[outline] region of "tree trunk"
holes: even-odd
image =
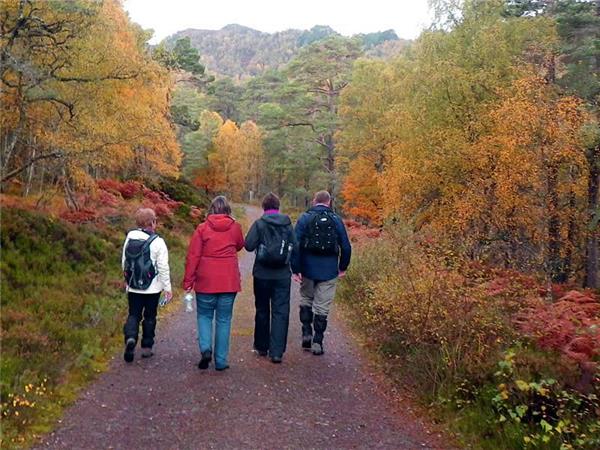
[[[335,159],[335,145],[334,138],[335,128],[330,130],[325,140],[327,151],[327,167],[329,174],[329,178],[328,189],[333,199],[336,194],[336,186]],[[328,106],[329,112],[334,118],[337,114],[337,107],[336,102],[339,92],[334,85],[333,80],[328,80]]]
[[[569,221],[567,235],[567,243],[566,254],[563,262],[562,275],[565,278],[559,281],[563,282],[567,282],[573,273],[573,257],[575,250],[577,247],[577,242],[579,234],[578,225],[578,217],[576,213],[576,195],[572,190],[569,194],[569,204],[568,208],[569,214]]]
[[[590,219],[590,225],[587,231],[586,254],[586,260],[585,264],[586,270],[584,286],[595,289],[600,288],[600,282],[598,273],[600,256],[599,247],[600,210],[599,201],[600,169],[600,143],[593,148],[588,149],[586,153],[589,168],[588,189],[588,211]],[[600,55],[596,54],[595,61],[595,67],[596,71],[600,70]],[[600,0],[596,0],[595,4],[596,8],[596,16],[600,17]],[[596,110],[596,118],[600,121],[600,113]]]
[[[562,263],[560,253],[561,248],[560,231],[560,219],[558,214],[559,208],[559,200],[557,188],[558,168],[555,163],[550,163],[548,168],[547,179],[548,211],[548,257],[547,268],[551,281],[556,282],[560,282],[562,277]]]
[[[25,196],[28,197],[31,189],[35,164],[35,162],[34,161],[29,168],[27,177],[27,181],[25,189]],[[31,160],[35,161],[36,153],[36,151],[35,142],[32,148]]]
[[[598,241],[599,215],[599,195],[600,173],[600,144],[593,148],[589,149],[586,153],[589,168],[588,187],[588,212],[590,220],[587,231],[586,254],[586,262],[585,264],[586,270],[584,286],[596,289],[600,286],[598,278],[599,254]]]

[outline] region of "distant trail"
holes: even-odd
[[[411,415],[388,402],[372,375],[373,370],[361,356],[352,339],[334,316],[326,335],[324,356],[318,357],[301,350],[297,287],[293,288],[293,303],[287,352],[281,366],[252,354],[253,306],[251,274],[253,254],[244,253],[239,262],[244,279],[244,290],[236,299],[229,371],[197,370],[198,355],[195,314],[185,313],[181,307],[169,319],[159,322],[155,357],[148,360],[139,359],[139,349],[134,363],[126,366],[120,353],[114,357],[110,370],[100,376],[66,412],[58,429],[44,438],[37,448],[72,449],[133,449],[260,448],[277,449],[308,448],[330,449],[379,448],[391,449],[446,448],[430,437],[423,426]],[[258,208],[245,206],[248,218],[253,221],[262,214]]]

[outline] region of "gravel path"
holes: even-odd
[[[195,313],[186,313],[181,306],[169,317],[159,322],[154,357],[147,360],[139,359],[139,349],[133,364],[125,364],[120,353],[115,356],[110,369],[84,391],[77,402],[67,410],[57,430],[44,438],[37,448],[72,449],[196,449],[203,448],[294,449],[301,448],[338,449],[375,448],[396,449],[445,448],[409,411],[409,406],[386,400],[385,384],[376,381],[379,377],[360,354],[348,332],[334,314],[325,337],[325,355],[318,357],[301,350],[297,286],[293,286],[289,341],[283,364],[277,365],[252,353],[253,314],[254,310],[251,283],[252,254],[245,253],[239,258],[244,281],[244,291],[236,298],[229,371],[197,370],[199,352],[197,346]],[[246,207],[247,215],[252,221],[261,214],[257,208]]]

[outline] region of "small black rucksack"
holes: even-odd
[[[335,214],[328,210],[309,211],[310,218],[307,231],[303,243],[303,249],[315,254],[326,255],[339,255],[338,235],[334,215]]]
[[[158,234],[153,234],[147,239],[129,239],[125,251],[125,261],[124,274],[125,280],[130,289],[147,290],[156,276],[156,269],[150,257],[150,245],[155,239],[159,237]]]
[[[293,248],[293,244],[291,240],[293,230],[290,225],[281,226],[273,225],[259,218],[257,225],[260,238],[260,242],[256,251],[256,260],[262,265],[273,268],[278,268],[286,266],[290,263],[291,255]]]

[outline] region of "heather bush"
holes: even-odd
[[[0,288],[2,308],[2,357],[0,379],[1,410],[3,426],[3,447],[15,439],[22,439],[28,430],[42,431],[48,428],[58,409],[63,389],[59,382],[74,377],[82,382],[94,375],[103,365],[118,333],[125,303],[118,300],[123,294],[114,287],[121,280],[120,261],[120,238],[93,225],[79,226],[27,211],[3,208],[1,236],[2,255]]]
[[[403,359],[406,370],[411,372],[411,379],[428,387],[432,396],[446,383],[466,377],[478,378],[495,364],[502,345],[514,338],[514,331],[504,312],[505,307],[501,298],[487,296],[485,286],[472,283],[459,268],[448,267],[444,259],[424,252],[409,234],[397,232],[383,240],[366,244],[358,253],[341,288],[341,296],[361,311],[361,319],[365,319],[370,331],[377,332],[379,346],[386,354]]]
[[[552,286],[552,292],[536,277],[512,270],[487,266],[465,258],[438,243],[404,230],[388,230],[380,239],[361,239],[350,268],[339,289],[339,296],[371,346],[377,349],[387,370],[404,383],[411,382],[422,399],[452,414],[456,427],[467,435],[486,436],[475,445],[484,448],[596,448],[600,438],[598,387],[599,336],[598,331],[600,304],[592,293],[564,292],[560,286]],[[558,295],[557,301],[548,302],[549,294]]]
[[[191,184],[188,180],[180,178],[179,179],[163,177],[156,181],[147,181],[146,185],[153,190],[163,192],[169,196],[173,200],[184,203],[191,207],[204,208],[211,202],[207,195]]]

